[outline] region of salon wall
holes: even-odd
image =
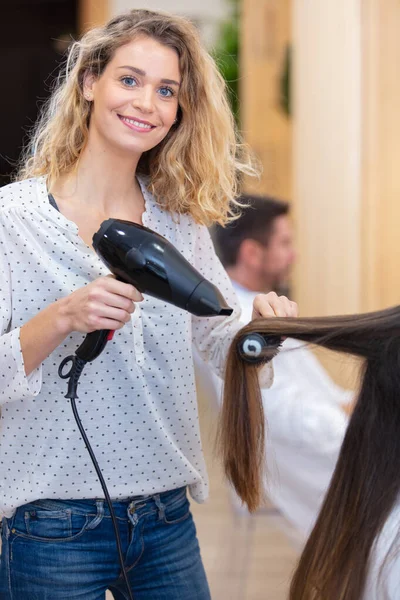
[[[79,28],[81,32],[85,31],[91,27],[103,24],[110,16],[110,0],[80,0],[79,5]]]
[[[262,164],[262,172],[260,180],[248,179],[246,185],[247,191],[255,193],[267,192],[290,201],[292,197],[292,124],[281,103],[282,83],[285,73],[285,58],[291,38],[291,0],[244,0],[242,6],[240,82],[241,124],[244,137]]]
[[[400,53],[400,2],[396,0],[337,0],[333,3],[313,0],[243,0],[241,92],[244,135],[262,160],[264,172],[257,190],[291,198],[295,220],[299,257],[294,289],[303,314],[322,314],[381,308],[398,302],[400,295],[400,280],[397,273],[400,260],[399,228],[400,218],[400,79],[398,72]],[[288,40],[293,44],[292,75],[292,116],[287,120],[279,105],[280,83],[285,46]]]
[[[191,19],[198,27],[201,33],[203,41],[208,47],[212,47],[215,43],[218,37],[219,25],[229,14],[230,9],[228,0],[204,0],[200,2],[193,0],[148,0],[144,3],[139,0],[80,0],[80,19],[81,31],[86,30],[89,26],[97,25],[102,23],[112,16],[133,8],[146,8],[152,10],[160,10],[185,16]]]
[[[361,206],[361,86],[360,82],[361,48],[360,0],[338,0],[334,3],[311,0],[244,0],[243,8],[241,84],[243,127],[245,138],[262,162],[263,172],[260,182],[247,182],[248,190],[271,194],[291,201],[299,256],[292,288],[304,316],[358,310],[360,302],[361,278],[360,264],[361,236],[360,214]],[[280,100],[285,54],[289,42],[292,46],[291,117],[284,113]]]
[[[294,0],[292,16],[294,55],[293,85],[294,90],[293,141],[293,198],[299,257],[294,285],[295,293],[303,315],[322,315],[355,312],[361,309],[362,274],[361,223],[362,204],[361,183],[362,116],[361,71],[361,0],[337,0],[333,2],[317,2],[313,0]]]
[[[400,80],[399,72],[400,56],[400,2],[396,0],[363,0],[362,20],[364,25],[362,53],[364,58],[362,95],[363,99],[362,174],[362,289],[361,307],[366,310],[400,304],[400,279],[399,275],[400,253],[399,235],[400,219]]]
[[[299,256],[293,283],[293,291],[303,315],[322,315],[379,309],[399,303],[400,287],[398,268],[400,261],[399,227],[400,219],[400,80],[398,69],[400,57],[400,1],[393,0],[337,0],[331,3],[312,0],[244,0],[242,91],[245,136],[262,160],[265,171],[257,191],[291,197]],[[276,109],[283,50],[286,37],[293,43],[292,74],[292,114],[289,124]],[[340,382],[347,374],[337,359],[326,363]]]
[[[201,32],[203,40],[207,46],[212,46],[216,41],[218,34],[218,28],[220,23],[229,13],[229,3],[225,0],[203,0],[200,2],[196,0],[148,0],[144,2],[141,0],[109,0],[110,12],[111,15],[118,14],[126,10],[133,8],[146,8],[152,10],[160,10],[188,17],[196,24]]]

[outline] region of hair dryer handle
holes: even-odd
[[[96,330],[86,335],[85,339],[79,347],[76,352],[76,356],[85,361],[85,362],[89,362],[93,360],[99,356],[104,349],[108,341],[111,340],[115,332],[114,330]]]

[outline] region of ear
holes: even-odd
[[[96,80],[94,73],[90,71],[86,71],[83,78],[83,94],[86,100],[91,101],[93,101],[94,93],[94,87]]]
[[[240,262],[244,265],[250,267],[257,267],[263,259],[263,248],[261,244],[255,240],[248,238],[241,243],[238,257]]]

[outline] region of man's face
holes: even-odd
[[[285,285],[290,274],[291,268],[295,260],[296,256],[293,244],[293,231],[289,220],[286,215],[275,218],[268,245],[264,249],[261,269],[266,282],[272,283],[274,287]]]

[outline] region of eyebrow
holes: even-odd
[[[132,66],[126,65],[117,68],[122,69],[126,69],[130,70],[139,75],[145,77],[147,73],[143,70]],[[161,83],[164,83],[177,86],[180,87],[180,83],[174,80],[168,79],[161,79]]]

